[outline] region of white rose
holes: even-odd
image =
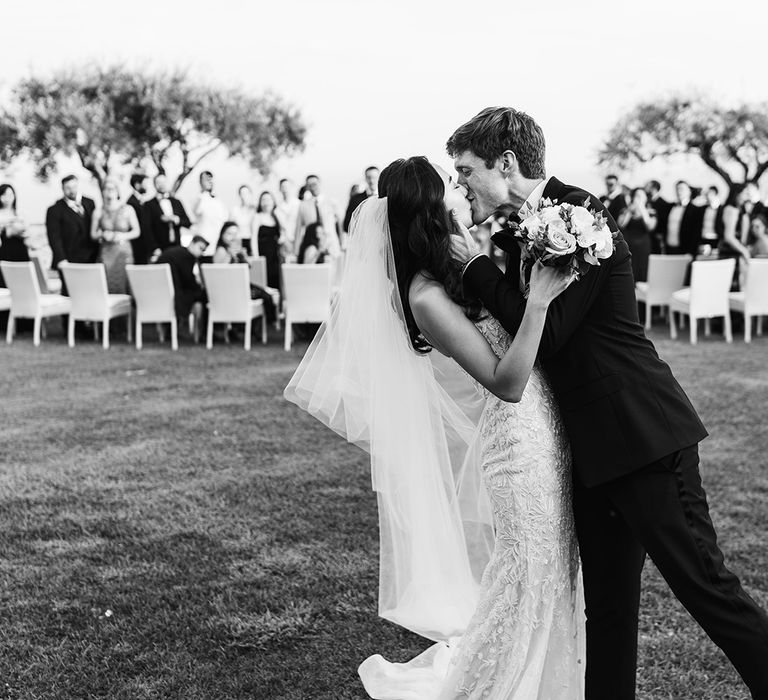
[[[551,222],[553,223],[548,224],[545,245],[546,251],[554,255],[559,256],[569,254],[575,252],[577,245],[576,237],[568,232],[565,223],[561,220]]]
[[[599,259],[607,259],[613,254],[613,235],[607,225],[605,225],[597,231],[597,242],[595,248],[595,256]]]
[[[538,214],[541,220],[544,224],[548,224],[552,222],[557,220],[561,220],[560,211],[560,205],[553,205],[555,206],[546,207],[541,210]]]
[[[523,230],[528,234],[535,234],[539,229],[542,225],[542,221],[537,214],[532,214],[522,221],[520,225]]]
[[[570,219],[573,232],[577,234],[582,234],[592,230],[594,221],[594,216],[584,207],[577,206],[572,208]]]

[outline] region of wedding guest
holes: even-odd
[[[742,183],[731,186],[730,194],[723,208],[723,236],[718,249],[720,258],[733,258],[737,260],[732,289],[738,289],[741,277],[751,256],[749,248],[742,242],[741,231],[745,228],[749,228],[749,216],[744,209],[744,204],[746,197],[746,188]]]
[[[763,211],[751,219],[749,249],[752,256],[759,256],[763,257],[768,256],[768,212]]]
[[[108,292],[112,294],[128,294],[128,285],[126,265],[133,263],[133,252],[131,244],[140,234],[138,218],[133,208],[121,200],[118,182],[113,178],[107,178],[104,184],[102,193],[103,203],[101,207],[96,209],[92,221],[91,237],[99,246],[97,260],[103,264],[106,272]]]
[[[745,199],[743,207],[746,212],[750,217],[750,219],[766,211],[766,205],[762,202],[760,190],[758,184],[754,182],[747,182],[745,188]]]
[[[259,197],[252,232],[251,246],[256,255],[265,257],[267,269],[267,286],[280,290],[280,271],[281,257],[280,252],[285,230],[284,223],[277,211],[275,197],[268,191],[263,191]]]
[[[131,193],[125,203],[134,210],[138,221],[140,233],[138,237],[131,240],[134,264],[147,264],[152,256],[160,253],[151,237],[151,233],[144,221],[144,214],[143,207],[148,190],[149,177],[142,173],[133,173],[130,178]]]
[[[652,239],[652,253],[656,254],[661,253],[666,239],[668,218],[673,204],[665,199],[661,195],[661,184],[656,180],[649,180],[645,187],[649,200],[649,207],[653,209],[656,215],[657,223]]]
[[[667,234],[665,242],[665,253],[670,254],[688,254],[692,256],[697,255],[701,231],[701,225],[702,208],[695,206],[692,202],[692,193],[690,185],[685,180],[679,180],[676,184],[677,201],[670,211],[667,224]]]
[[[210,245],[216,245],[221,227],[227,218],[226,206],[214,195],[214,175],[209,171],[203,171],[200,175],[200,184],[201,192],[193,211],[196,221],[196,232],[207,240]]]
[[[307,186],[309,194],[309,198],[302,201],[300,205],[294,242],[295,252],[298,258],[298,252],[301,246],[306,228],[311,223],[322,223],[328,237],[328,245],[329,255],[336,257],[341,253],[339,237],[340,222],[335,204],[321,192],[321,181],[317,175],[308,175],[307,180]]]
[[[223,264],[246,263],[250,262],[241,245],[242,234],[237,223],[233,221],[227,221],[223,225],[213,258],[214,263]],[[265,313],[268,322],[274,322],[276,318],[276,309],[274,299],[267,289],[251,283],[250,288],[251,299],[259,299],[263,301]]]
[[[618,175],[610,174],[605,177],[606,194],[601,197],[601,201],[616,221],[627,206],[627,201],[625,197],[623,188],[619,183]]]
[[[147,239],[153,241],[155,252],[152,257],[156,258],[159,252],[181,244],[181,228],[187,229],[192,225],[181,201],[170,195],[170,183],[168,177],[164,174],[157,174],[154,179],[154,184],[156,195],[145,203],[142,208],[144,223],[147,230]]]
[[[704,255],[708,255],[713,251],[717,251],[723,236],[723,213],[724,207],[720,199],[719,192],[716,186],[710,186],[705,192],[706,202],[702,214],[702,226],[700,236],[700,252]]]
[[[296,193],[296,188],[294,183],[288,178],[282,178],[279,183],[279,201],[277,205],[277,211],[285,227],[284,240],[281,250],[281,256],[284,261],[289,262],[295,261],[294,248],[294,239],[300,204],[300,200]]]
[[[73,175],[68,175],[61,180],[63,197],[47,209],[46,217],[46,228],[49,244],[53,254],[52,267],[57,270],[61,263],[67,261],[75,263],[93,263],[96,258],[98,247],[91,235],[92,221],[95,205],[94,200],[82,196],[79,189],[79,179]],[[62,293],[66,294],[66,286],[62,283]]]
[[[365,185],[365,189],[355,194],[351,194],[343,222],[343,231],[348,233],[352,215],[359,205],[369,197],[378,195],[378,191],[379,169],[375,166],[370,166],[364,171]]]
[[[647,194],[643,188],[636,188],[632,191],[630,205],[620,215],[617,223],[626,241],[632,256],[631,259],[633,276],[635,281],[647,281],[648,261],[652,246],[652,234],[656,225],[656,216],[654,211],[648,207]]]
[[[312,223],[307,226],[298,257],[298,262],[302,264],[320,264],[327,261],[328,254],[327,247],[327,236],[324,227],[318,223]]]
[[[164,249],[156,260],[157,264],[167,263],[170,267],[174,287],[176,315],[180,321],[187,319],[190,313],[194,313],[199,318],[202,314],[207,297],[195,274],[195,267],[208,246],[207,240],[201,236],[195,234],[187,247],[176,245]]]
[[[19,262],[24,262],[30,259],[26,240],[27,236],[27,227],[25,221],[17,214],[17,202],[15,190],[9,183],[0,184],[0,260]],[[0,270],[0,287],[5,287],[5,283]]]
[[[230,220],[238,225],[238,229],[241,237],[240,244],[246,255],[251,255],[251,243],[250,238],[256,211],[252,190],[249,185],[244,184],[239,187],[238,192],[239,203],[231,210]]]

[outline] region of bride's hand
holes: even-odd
[[[457,217],[457,213],[455,209],[450,212],[454,227],[454,232],[451,236],[451,249],[453,257],[460,262],[465,263],[480,252],[479,248],[477,244],[467,228]]]
[[[541,261],[537,261],[531,271],[528,302],[539,303],[547,306],[573,282],[576,277],[570,268],[562,268],[542,265]]]

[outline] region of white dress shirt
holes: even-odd
[[[227,219],[227,211],[223,203],[217,198],[213,196],[208,192],[202,192],[198,200],[194,210],[196,218],[196,233],[202,236],[208,241],[209,245],[215,248],[219,238],[223,224]]]

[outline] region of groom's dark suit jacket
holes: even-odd
[[[703,439],[708,434],[684,392],[649,340],[639,322],[629,248],[606,210],[609,226],[616,234],[613,256],[591,269],[551,304],[538,355],[551,381],[571,443],[575,470],[584,484],[592,486],[610,481]],[[466,266],[464,284],[511,333],[517,332],[525,310],[525,300],[519,289],[520,247],[510,231],[499,231],[492,240],[507,253],[507,271],[503,274],[490,259],[482,255]],[[550,178],[542,195],[559,203],[583,204],[588,197],[594,210],[606,211],[599,200],[583,190]]]

